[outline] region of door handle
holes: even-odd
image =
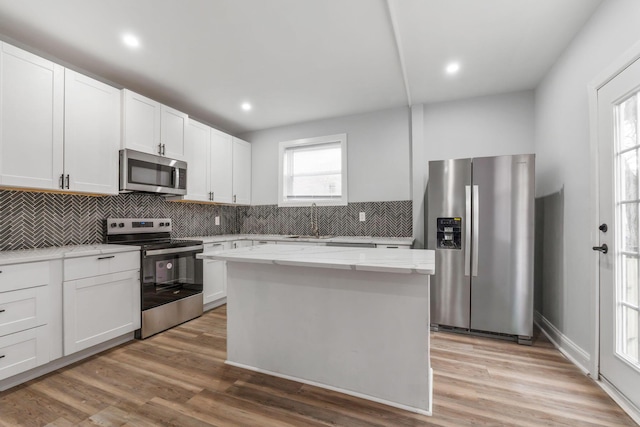
[[[471,186],[467,185],[465,187],[465,211],[466,215],[464,219],[465,223],[465,235],[464,262],[465,276],[470,276],[471,250]]]
[[[472,270],[471,274],[475,277],[478,276],[478,268],[479,228],[479,189],[478,185],[473,185],[472,205],[473,213],[472,236]]]
[[[594,251],[598,251],[604,254],[607,254],[608,252],[608,246],[605,244],[600,245],[602,246],[595,246],[592,248]]]

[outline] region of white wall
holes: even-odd
[[[577,360],[592,366],[584,366],[593,372],[593,356],[596,352],[595,343],[595,321],[594,264],[597,260],[591,249],[597,236],[591,225],[589,213],[593,203],[590,191],[591,174],[587,85],[625,51],[640,39],[640,0],[606,0],[602,4],[547,75],[536,91],[536,116],[537,196],[543,196],[556,192],[564,187],[564,209],[561,217],[554,219],[563,222],[564,236],[564,259],[562,288],[548,290],[556,293],[562,304],[544,305],[542,315],[567,338],[568,350]],[[587,360],[580,360],[580,352],[587,354]]]
[[[423,247],[424,237],[424,195],[428,173],[428,162],[434,160],[534,153],[534,91],[517,92],[472,98],[456,101],[422,105],[422,136],[412,140],[414,154],[422,157],[420,162],[414,162],[414,185],[422,184],[422,188],[414,188],[414,236],[416,240],[415,247]]]
[[[410,171],[409,108],[403,107],[393,109],[297,124],[243,134],[238,136],[252,144],[252,205],[277,204],[278,190],[278,143],[284,141],[342,133],[346,133],[348,141],[348,188],[349,202],[410,200]]]

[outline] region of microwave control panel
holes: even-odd
[[[436,236],[437,240],[437,249],[445,249],[462,250],[462,241],[461,237],[462,233],[462,217],[439,217],[437,220],[437,232]]]

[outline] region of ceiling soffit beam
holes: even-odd
[[[396,4],[396,0],[387,0],[386,2],[395,42],[398,56],[399,64],[401,69],[407,102],[408,107],[412,105],[412,102],[407,75],[401,38],[398,25],[396,12],[397,8]]]

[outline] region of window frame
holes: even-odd
[[[278,185],[278,207],[301,207],[310,206],[314,203],[318,206],[343,206],[348,204],[348,191],[347,148],[347,133],[331,135],[285,141],[279,143]],[[287,149],[294,148],[310,147],[316,145],[320,146],[337,143],[340,143],[341,153],[341,177],[342,193],[340,198],[324,199],[292,200],[285,199],[284,185],[287,171],[284,170],[284,156]]]

